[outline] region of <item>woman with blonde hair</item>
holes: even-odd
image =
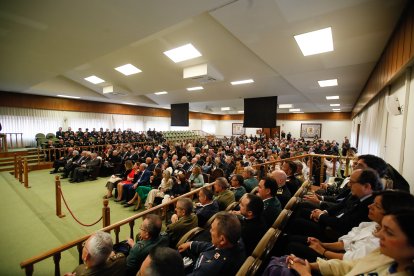
[[[168,193],[170,191],[173,185],[173,179],[171,178],[171,174],[169,170],[164,170],[163,173],[163,177],[159,186],[158,189],[153,189],[149,191],[145,204],[146,209],[152,208],[155,198],[158,197],[163,198],[167,192]]]
[[[204,180],[203,175],[201,172],[201,168],[198,166],[194,166],[194,169],[193,167],[192,172],[189,178],[189,182],[191,183],[191,187],[194,188],[199,188],[203,186],[204,186]]]

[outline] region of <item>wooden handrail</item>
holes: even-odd
[[[334,155],[312,154],[303,154],[305,155],[296,156],[283,159],[254,165],[252,167],[256,170],[260,170],[260,167],[264,166],[264,168],[268,168],[268,166],[270,166],[287,161],[292,161],[309,157],[310,159],[309,172],[312,172],[313,164],[313,158],[318,157],[322,158],[321,159],[321,163],[320,180],[321,184],[323,181],[324,172],[323,165],[323,160],[326,158],[332,158],[334,161],[333,171],[336,172],[336,160],[339,159],[346,159],[346,164],[345,175],[348,175],[349,171],[348,168],[350,160],[354,158],[355,157],[338,156]],[[311,176],[311,173],[308,175]]]
[[[34,264],[53,256],[60,256],[61,252],[65,251],[73,247],[77,246],[80,255],[82,251],[81,248],[81,244],[93,234],[89,234],[82,237],[71,241],[61,246],[54,248],[43,253],[39,255],[28,259],[20,263],[21,268],[25,270],[26,275],[32,275],[34,270]],[[209,183],[200,188],[191,191],[185,194],[175,198],[170,201],[166,203],[161,204],[132,216],[123,220],[117,222],[101,229],[98,231],[102,231],[109,232],[114,230],[116,235],[116,242],[119,242],[119,237],[120,227],[128,223],[132,228],[135,220],[143,217],[148,214],[175,203],[181,198],[189,197],[199,192],[202,188],[207,187],[211,187],[214,183]],[[55,262],[60,260],[60,257],[54,257],[55,265],[55,275],[59,275],[60,271],[59,264]],[[130,236],[134,233],[130,231]],[[80,262],[82,261],[80,257]]]

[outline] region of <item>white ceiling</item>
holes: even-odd
[[[137,105],[168,108],[171,103],[190,103],[190,110],[218,114],[233,114],[243,109],[243,98],[274,96],[279,96],[279,103],[290,103],[305,112],[332,112],[329,103],[341,103],[341,111],[350,112],[393,30],[405,5],[406,0],[198,0],[125,0],[121,1],[105,0],[63,0],[19,1],[0,1],[0,91],[6,91],[53,96],[60,94],[78,96],[86,100],[119,103],[133,103]],[[332,27],[335,51],[328,53],[304,57],[294,39],[294,35],[320,29]],[[183,67],[207,63],[215,68],[222,76],[224,80],[202,84],[205,88],[200,92],[188,92],[185,88],[200,85],[199,81],[183,78]],[[162,52],[191,42],[202,53],[201,57],[176,64],[166,57]],[[130,62],[142,70],[139,74],[125,76],[112,69]],[[316,81],[337,78],[339,83],[337,87],[320,88]],[[105,84],[93,85],[83,79],[91,75],[95,75],[105,80]],[[123,95],[107,95],[102,93],[102,87],[110,84]],[[247,85],[231,86],[230,81],[251,78],[256,82]],[[341,100],[327,102],[324,96],[339,95]],[[153,95],[158,91],[168,91],[167,95]],[[230,111],[220,111],[223,106],[231,107]],[[277,112],[288,112],[285,108]]]

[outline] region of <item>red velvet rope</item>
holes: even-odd
[[[61,187],[62,186],[58,185],[59,192],[63,200],[66,207],[71,215],[75,221],[79,223],[80,225],[88,227],[92,226],[96,224],[102,220],[103,216],[102,216],[95,222],[91,224],[85,224],[79,221],[74,215],[72,211],[67,204],[67,203],[64,197],[62,192]]]

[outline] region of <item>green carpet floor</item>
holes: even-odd
[[[54,175],[49,175],[49,169],[29,172],[29,181],[30,189],[26,189],[8,173],[0,173],[0,193],[3,197],[0,201],[0,219],[1,223],[0,230],[0,275],[24,275],[24,271],[20,267],[20,262],[93,232],[102,227],[102,221],[91,227],[80,226],[71,216],[62,202],[62,211],[66,216],[59,219],[55,214],[55,194]],[[72,184],[65,180],[61,181],[64,196],[75,216],[82,222],[86,224],[93,223],[102,216],[102,197],[105,193],[106,178],[99,178],[98,180]],[[78,251],[74,248],[63,253],[60,264],[62,275],[73,270],[77,265]],[[111,223],[116,222],[136,214],[131,208],[124,208],[111,199],[109,203],[111,210]],[[51,257],[34,265],[34,275],[54,275],[54,263]],[[126,239],[129,235],[129,225],[121,227],[120,240]],[[138,231],[141,220],[137,220],[135,225],[134,234]]]

